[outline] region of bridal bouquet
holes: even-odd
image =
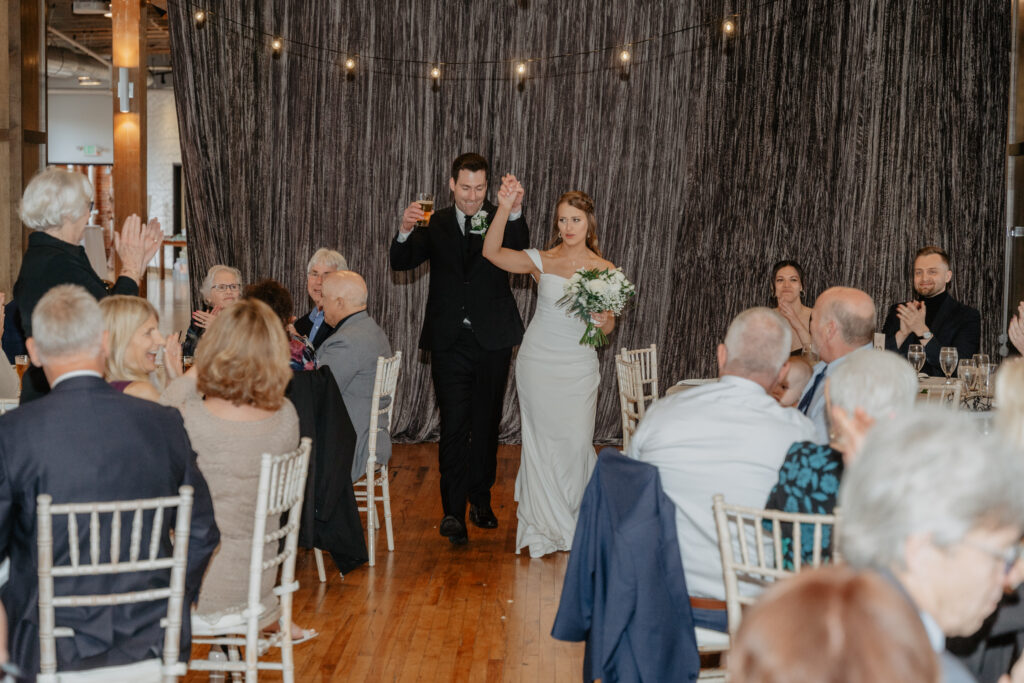
[[[591,314],[606,311],[619,315],[627,303],[635,294],[635,286],[628,281],[620,269],[601,270],[595,269],[579,269],[565,284],[563,296],[558,300],[557,305],[565,307],[567,311],[587,324],[587,328],[579,344],[600,347],[609,343],[607,335],[592,323]]]

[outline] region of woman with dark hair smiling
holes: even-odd
[[[809,329],[811,312],[812,308],[803,304],[802,297],[804,290],[804,271],[797,261],[781,260],[773,266],[770,286],[772,303],[776,304],[774,309],[789,323],[793,333],[792,340],[791,355],[796,356],[811,353],[811,337]]]

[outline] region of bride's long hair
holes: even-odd
[[[570,191],[563,194],[556,203],[553,219],[553,229],[552,236],[545,249],[551,249],[563,242],[558,226],[558,208],[563,204],[567,204],[586,213],[588,226],[585,241],[585,246],[599,257],[603,257],[598,245],[597,231],[597,222],[594,210],[593,200],[585,193],[581,191]]]

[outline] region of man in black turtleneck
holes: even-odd
[[[886,348],[906,356],[910,344],[922,344],[927,359],[921,371],[933,376],[944,376],[940,368],[939,353],[942,347],[952,346],[957,348],[959,359],[968,359],[980,349],[980,313],[975,309],[959,302],[949,295],[947,287],[952,278],[949,255],[938,246],[926,246],[918,251],[914,259],[913,281],[916,297],[913,301],[895,304],[890,308],[883,328]]]

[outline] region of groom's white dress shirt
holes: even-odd
[[[795,442],[812,440],[815,432],[812,422],[795,408],[783,408],[755,382],[727,374],[718,383],[708,384],[660,399],[648,410],[631,442],[628,455],[658,467],[663,488],[676,506],[676,526],[688,591],[691,596],[725,599],[721,560],[712,509],[712,497],[721,492],[726,502],[763,509],[771,488],[778,480],[778,471],[790,446]]]

